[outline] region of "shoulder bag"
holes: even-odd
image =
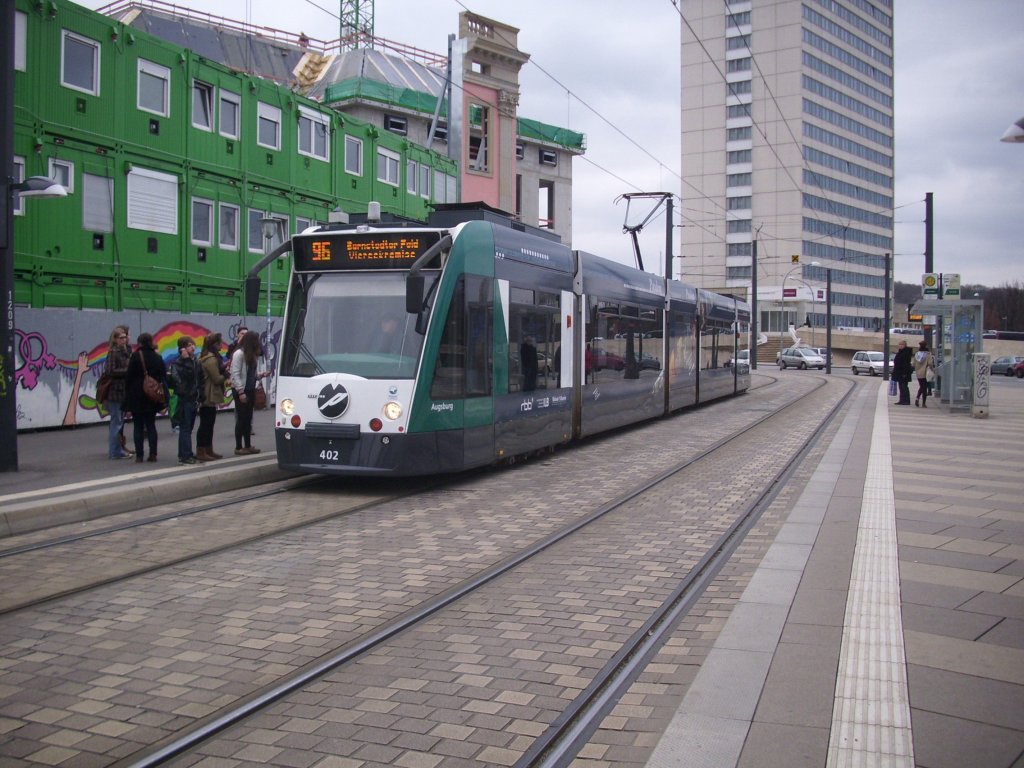
[[[96,398],[97,402],[102,403],[106,402],[109,398],[109,392],[114,379],[108,373],[104,372],[99,378],[96,389]]]
[[[261,383],[257,383],[253,399],[253,408],[256,410],[264,410],[267,406],[267,397],[266,392]]]
[[[143,351],[142,353],[141,349],[139,353],[144,373],[143,386],[143,391],[146,397],[157,406],[164,406],[166,402],[166,394],[162,385],[154,378],[148,374],[145,363]]]

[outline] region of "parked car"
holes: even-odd
[[[826,363],[830,362],[830,354],[827,348],[823,347],[808,347],[808,349],[815,352],[821,356],[822,358],[826,360]]]
[[[1024,356],[1002,356],[994,360],[991,367],[991,375],[998,375],[1013,376],[1015,372],[1014,369],[1017,364],[1024,361]]]
[[[822,370],[825,366],[825,359],[811,348],[803,347],[791,347],[780,352],[778,363],[781,370],[789,367],[793,367],[801,369],[805,369],[813,367]]]
[[[1020,362],[1015,365],[1014,370],[1016,377],[1024,379],[1024,362]]]
[[[618,371],[625,369],[625,360],[621,356],[607,351],[601,348],[594,348],[591,354],[588,362],[592,363],[594,370],[599,371],[603,369],[612,369]]]
[[[740,374],[745,374],[750,372],[750,349],[745,349],[738,352],[736,361],[737,369]]]
[[[864,372],[870,375],[882,375],[884,368],[884,356],[883,352],[873,351],[858,351],[853,356],[851,363],[851,368],[854,375]]]
[[[649,369],[648,370],[661,370],[661,364],[659,359],[651,355],[644,353],[638,362],[639,370]]]

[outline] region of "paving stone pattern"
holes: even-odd
[[[812,387],[807,383],[768,390],[634,430],[617,433],[518,469],[476,473],[448,488],[334,520],[32,610],[0,619],[0,750],[12,766],[38,764],[106,765],[182,728],[405,610],[623,490],[631,471],[651,474]],[[596,633],[636,623],[634,593],[630,587],[609,616],[595,610],[579,631]],[[153,542],[139,532],[137,542],[129,534],[122,547],[98,546],[144,559]],[[575,690],[576,662],[561,673],[565,690]],[[372,738],[364,738],[366,750],[386,759],[388,752]],[[655,537],[633,556],[645,564],[646,548],[661,549],[664,541]],[[659,568],[644,564],[635,578],[645,581],[657,576]],[[472,661],[461,685],[482,683]],[[94,555],[83,546],[66,563],[86,561]],[[616,590],[614,579],[599,584],[604,591]],[[364,703],[377,716],[383,704]],[[440,632],[464,634],[460,625]],[[461,711],[452,727],[464,726]],[[256,750],[253,762],[267,757]],[[688,533],[700,538],[699,525]],[[299,493],[293,504],[306,503]],[[306,726],[296,720],[295,733]]]

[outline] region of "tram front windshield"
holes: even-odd
[[[309,377],[325,373],[342,373],[368,379],[409,379],[414,377],[424,338],[415,331],[416,316],[405,311],[405,273],[368,273],[302,274],[294,276],[282,346],[281,376]]]

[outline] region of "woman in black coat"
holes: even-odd
[[[901,340],[893,361],[893,377],[898,384],[899,398],[897,405],[910,405],[910,398],[909,385],[914,373],[912,352],[907,346],[906,342]]]
[[[137,351],[131,355],[125,377],[126,407],[134,416],[134,439],[136,462],[143,462],[144,436],[148,436],[149,452],[147,460],[154,463],[157,459],[157,433],[155,421],[156,414],[165,407],[155,403],[147,397],[143,389],[143,379],[146,374],[154,378],[162,387],[166,387],[166,366],[155,346],[151,334],[141,333],[137,340]]]

